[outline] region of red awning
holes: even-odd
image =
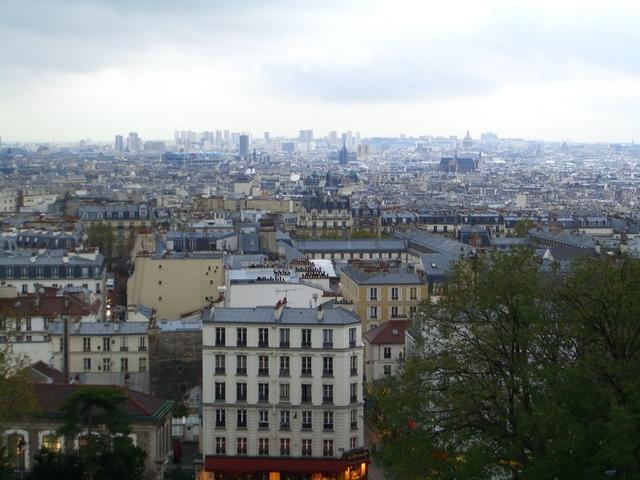
[[[280,472],[303,473],[315,472],[322,473],[337,473],[345,471],[349,465],[358,464],[362,462],[369,462],[369,457],[364,455],[362,459],[355,460],[337,459],[298,458],[242,457],[226,457],[206,456],[204,465],[205,471],[221,471],[233,473],[245,473],[275,471]]]

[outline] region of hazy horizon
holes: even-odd
[[[376,1],[238,2],[194,0],[181,3],[162,0],[32,1],[4,0],[0,6],[0,136],[3,142],[69,142],[87,138],[108,143],[116,135],[136,131],[144,139],[172,139],[174,130],[272,132],[272,136],[295,136],[300,129],[311,128],[318,137],[332,130],[362,132],[363,137],[383,136],[464,135],[468,129],[475,138],[490,130],[502,137],[581,142],[628,142],[640,136],[640,58],[635,50],[640,43],[640,3],[631,1],[502,1],[462,2]]]

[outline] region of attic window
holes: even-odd
[[[437,269],[437,265],[436,264],[432,262],[431,264],[431,268]]]

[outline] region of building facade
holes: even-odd
[[[203,423],[202,440],[205,472],[210,479],[222,479],[231,474],[252,475],[256,478],[302,478],[357,479],[366,478],[368,455],[364,448],[363,413],[363,351],[360,319],[345,309],[289,309],[280,304],[275,307],[255,308],[219,308],[203,311]]]

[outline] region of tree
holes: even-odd
[[[0,427],[15,425],[15,422],[28,418],[36,414],[38,410],[38,405],[27,374],[28,360],[25,356],[15,355],[9,345],[0,345]],[[0,441],[0,479],[12,477],[14,469],[15,453],[9,450],[9,445],[5,444],[6,436],[1,436]]]
[[[112,230],[108,225],[100,223],[93,223],[87,229],[87,241],[90,246],[97,247],[107,260],[107,263],[110,263],[113,253],[115,238]]]
[[[388,378],[373,387],[374,417],[383,438],[375,459],[396,478],[477,478],[576,479],[604,477],[606,471],[615,472],[616,478],[640,479],[640,259],[606,257],[580,260],[564,278],[542,271],[528,252],[523,252],[499,255],[457,266],[449,280],[446,294],[441,304],[421,307],[423,338],[418,342],[416,355],[408,359],[398,378]]]
[[[517,221],[514,230],[514,234],[516,237],[523,238],[527,237],[528,231],[536,226],[531,220],[526,218],[522,218]]]
[[[59,430],[59,434],[72,437],[84,433],[85,444],[80,447],[78,454],[81,467],[91,479],[105,479],[132,480],[139,478],[144,468],[146,453],[141,448],[134,446],[130,438],[126,436],[130,433],[130,423],[128,417],[121,411],[125,397],[121,390],[113,387],[85,386],[74,391],[65,402],[62,408],[64,424]]]

